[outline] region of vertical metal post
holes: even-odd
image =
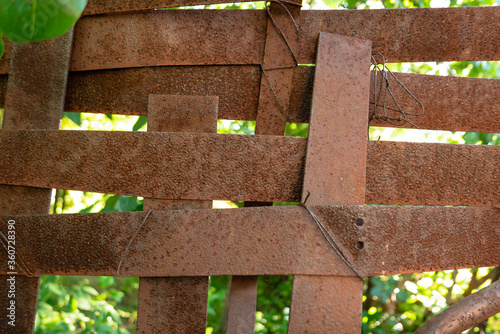
[[[314,81],[310,124],[302,198],[310,194],[306,205],[365,204],[365,187],[369,94],[370,72],[371,42],[327,33],[320,33]],[[311,276],[295,275],[288,333],[361,333],[363,282],[353,271],[353,277]]]
[[[73,34],[72,30],[63,36],[46,41],[13,46],[7,90],[3,122],[3,129],[58,129],[63,111]],[[37,277],[15,276],[15,298],[7,298],[10,287],[7,280],[10,276],[0,276],[0,333],[32,333],[34,329],[40,279]],[[5,215],[32,214],[45,214],[49,212],[52,190],[17,186],[0,185],[0,212]],[[15,327],[9,325],[7,315],[12,312],[6,308],[11,307],[11,301],[15,301]],[[23,240],[16,240],[16,250],[18,254],[22,253]],[[18,266],[15,271],[19,274],[25,274]],[[7,222],[1,222],[6,227]]]
[[[263,61],[256,127],[256,135],[284,135],[286,128],[287,114],[292,88],[292,81],[295,63],[294,55],[297,51],[298,41],[298,34],[297,27],[302,2],[298,0],[295,4],[271,2],[269,9],[270,16],[267,25],[266,42]],[[234,276],[231,283],[227,327],[227,334],[241,334],[254,333],[257,298],[257,288],[258,276]],[[272,205],[272,202],[246,202],[245,207],[265,206]]]
[[[137,325],[137,333],[205,333],[209,277],[205,276],[199,277],[162,277],[140,278],[139,285],[139,299]],[[148,109],[148,131],[191,132],[217,133],[217,124],[218,97],[196,96],[150,95]],[[144,198],[144,210],[167,210],[200,209],[212,208],[212,201],[190,200],[168,200]]]

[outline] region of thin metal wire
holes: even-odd
[[[386,60],[383,54],[379,53],[373,53],[371,57],[372,59],[372,65],[375,71],[373,85],[373,100],[369,103],[374,105],[373,110],[370,110],[370,121],[373,119],[379,119],[396,126],[400,126],[407,123],[418,129],[421,128],[406,117],[409,116],[418,116],[423,114],[425,110],[424,106],[418,99],[395,75],[386,65]],[[420,107],[422,111],[419,113],[408,113],[403,110],[397,100],[390,86],[390,77],[396,81],[404,90]],[[387,106],[387,98],[389,95],[396,108]],[[378,78],[379,74],[382,76],[382,85],[377,89]],[[401,116],[397,116],[389,115],[388,110],[390,110]],[[382,61],[381,63],[377,62],[375,56],[381,57]],[[382,107],[383,112],[382,114],[378,113],[378,107]],[[383,102],[380,104],[380,99],[383,95]]]
[[[137,235],[144,225],[147,220],[147,219],[153,210],[149,210],[142,222],[134,234],[131,238],[125,250],[122,255],[118,265],[117,272],[116,276],[119,277],[124,277],[120,275],[120,270],[124,259],[128,253],[128,252],[133,241]]]
[[[285,66],[280,66],[268,68],[264,68],[262,64],[260,66],[265,78],[269,85],[271,91],[280,108],[281,113],[285,116],[287,122],[289,122],[289,117],[288,113],[285,109],[278,97],[276,92],[267,74],[267,71],[283,69],[287,69],[294,68],[298,66],[298,62],[294,51],[285,35],[275,20],[271,12],[270,8],[271,2],[276,2],[284,8],[288,14],[294,26],[297,33],[297,37],[298,39],[299,28],[293,16],[285,4],[290,4],[298,6],[302,5],[288,0],[268,0],[265,4],[266,11],[271,22],[273,26],[279,33],[283,40],[287,46],[292,56],[294,63],[293,65]]]
[[[16,252],[16,264],[19,264],[21,268],[24,272],[26,276],[31,277],[40,277],[38,276],[33,274],[20,255],[16,250]],[[8,240],[4,234],[0,231],[0,241],[2,245],[7,252],[8,254]],[[18,258],[19,260],[18,262],[17,260]]]
[[[349,261],[342,252],[334,240],[331,236],[326,228],[320,220],[309,208],[306,204],[308,198],[309,198],[310,193],[309,191],[304,201],[298,204],[306,209],[310,215],[316,223],[327,241],[337,254],[353,271],[362,281],[364,278]]]

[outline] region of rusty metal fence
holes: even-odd
[[[500,148],[485,146],[367,141],[368,125],[410,127],[411,123],[389,124],[375,118],[369,125],[378,80],[370,70],[371,54],[382,53],[388,62],[500,60],[500,9],[494,8],[415,9],[340,11],[300,11],[300,3],[282,0],[270,3],[265,10],[158,10],[154,8],[192,5],[216,1],[92,1],[72,32],[55,40],[5,48],[7,53],[0,61],[0,108],[5,108],[0,144],[0,216],[17,221],[17,250],[22,271],[16,276],[20,313],[15,331],[0,321],[1,333],[28,333],[33,331],[40,275],[140,276],[137,333],[204,333],[209,275],[232,275],[227,333],[254,332],[257,275],[295,275],[288,333],[360,333],[363,277],[425,271],[500,265]],[[425,113],[411,119],[422,129],[500,133],[500,82],[496,80],[395,73],[425,107]],[[145,197],[144,212],[48,215],[51,188],[67,189]],[[58,131],[62,111],[148,116],[148,132]],[[499,302],[485,291],[479,312],[466,303],[460,311],[472,314],[464,319],[449,317],[420,331],[458,332],[499,311]],[[257,120],[255,137],[216,134],[217,119]],[[284,137],[286,122],[309,122],[309,138]],[[213,199],[245,201],[245,209],[211,210]],[[404,90],[393,91],[404,110],[416,110]],[[283,207],[269,206],[274,201],[302,202],[301,206]],[[1,256],[0,274],[8,275],[8,256]],[[8,300],[1,295],[0,308],[6,309]],[[0,279],[0,290],[7,290],[6,278]],[[0,229],[7,236],[6,225]]]

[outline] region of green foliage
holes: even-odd
[[[484,133],[475,133],[471,132],[469,133],[465,133],[463,136],[463,140],[464,138],[466,144],[481,144],[500,145],[500,134]]]
[[[207,310],[207,333],[215,334],[225,332],[224,328],[225,308],[228,296],[228,289],[230,285],[231,277],[229,276],[212,276],[210,279]]]
[[[75,125],[80,126],[82,125],[81,114],[82,113],[70,112],[64,112],[63,117],[70,119]]]
[[[35,333],[114,333],[127,334],[133,332],[134,328],[132,322],[124,323],[122,318],[136,319],[136,305],[128,300],[130,293],[138,290],[137,278],[89,277],[55,276],[42,276],[35,329]]]
[[[291,299],[293,275],[287,275],[285,276],[260,276],[257,289],[257,296],[256,333],[287,333],[287,328]]]
[[[137,131],[147,124],[147,116],[139,116],[138,120],[136,122],[133,127],[133,131]]]

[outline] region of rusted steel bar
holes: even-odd
[[[188,66],[183,67],[152,67],[102,71],[70,72],[65,111],[137,115],[147,116],[147,94],[208,95],[220,96],[219,115],[220,119],[255,120],[257,115],[260,75],[260,69],[256,66]],[[398,78],[418,97],[425,107],[425,114],[409,118],[422,129],[500,133],[500,120],[497,116],[500,112],[500,105],[494,102],[500,100],[500,79],[469,78],[395,73]],[[295,69],[288,114],[291,122],[309,122],[314,67],[300,66]],[[417,106],[400,90],[395,89],[394,94],[404,110],[410,112],[418,112]],[[0,109],[4,106],[7,76],[0,77]],[[394,126],[374,119],[369,125],[380,126]],[[395,127],[410,127],[409,123]]]
[[[419,334],[449,334],[460,333],[476,325],[494,315],[500,312],[500,281],[497,281],[489,286],[463,299],[436,315],[419,329],[414,333]]]
[[[255,134],[260,135],[277,135],[281,136],[285,134],[294,69],[297,64],[295,57],[298,45],[298,29],[297,22],[299,18],[301,7],[301,1],[296,2],[282,3],[272,2],[268,8],[268,19],[264,55],[261,69],[261,75]],[[227,324],[227,333],[255,333],[255,318],[257,299],[257,290],[258,276],[233,276],[231,284]],[[244,207],[270,206],[273,202],[246,202]]]
[[[209,278],[205,276],[193,277],[173,277],[139,278],[139,297],[137,323],[137,333],[204,333],[206,326]],[[149,95],[148,131],[192,132],[217,133],[217,109],[218,97],[155,95]],[[144,210],[207,209],[212,208],[212,201],[188,200],[165,200],[149,198],[144,198]]]
[[[75,42],[71,66],[71,70],[91,70],[117,68],[168,65],[212,65],[261,64],[266,30],[266,21],[265,12],[250,10],[169,10],[167,11],[152,11],[88,17],[81,18],[75,27]],[[119,33],[123,29],[127,30],[126,34]],[[98,48],[97,54],[93,48]]]
[[[254,333],[255,329],[255,317],[257,301],[257,293],[258,275],[254,276],[232,276],[229,294],[227,328],[226,334],[239,334]]]
[[[291,3],[286,4],[274,2],[270,5],[264,56],[263,58],[256,126],[256,134],[263,135],[284,135],[288,118],[293,75],[297,60],[295,55],[298,53],[298,31],[299,27],[296,24],[300,17],[301,2],[293,4]]]
[[[314,205],[349,204],[364,205],[365,197],[368,115],[370,83],[371,42],[322,32],[319,38],[312,101],[310,125],[302,193],[302,200],[308,199],[307,204]],[[348,277],[295,275],[293,289],[288,333],[323,333],[346,332],[355,333],[361,331],[362,313],[363,281],[360,277]]]
[[[57,129],[62,116],[73,34],[72,30],[63,36],[49,41],[14,46],[12,50],[11,69],[9,81],[0,84],[7,88],[3,125],[3,129]],[[1,276],[0,281],[0,290],[6,292],[0,296],[0,306],[2,319],[0,326],[0,333],[32,333],[34,329],[40,281],[38,277],[31,277],[19,276],[15,278],[14,290],[7,280],[10,276]],[[25,187],[0,185],[0,211],[2,215],[13,214],[26,214],[49,213],[52,189],[29,188]],[[8,298],[11,290],[15,292],[15,298]],[[21,271],[17,266],[9,272]],[[7,226],[7,221],[3,221],[1,226]],[[15,301],[13,311],[11,301]]]
[[[301,274],[307,275],[350,276],[354,275],[327,242],[315,223],[304,208],[277,206],[223,210],[153,211],[132,244],[119,272],[126,276],[152,276],[267,275]],[[319,217],[344,253],[363,276],[370,276],[500,265],[500,237],[499,232],[500,208],[454,207],[326,206],[309,208]],[[126,246],[147,214],[142,212],[16,216],[1,216],[0,221],[14,219],[16,223],[17,250],[34,274],[49,274],[103,276],[116,275],[118,263]],[[0,256],[0,274],[6,274],[7,257]],[[6,234],[6,224],[1,224],[0,230]]]
[[[82,70],[167,65],[238,64],[262,64],[267,19],[265,11],[241,10],[167,10],[84,17],[77,23],[71,70]],[[298,62],[304,64],[314,63],[318,33],[322,31],[372,40],[374,51],[383,53],[390,62],[441,61],[494,60],[500,59],[500,51],[496,44],[488,42],[495,40],[500,33],[499,21],[500,11],[499,7],[463,7],[440,9],[433,8],[335,11],[303,11],[300,21],[299,53]],[[8,73],[9,45],[6,54],[0,61],[0,74]]]
[[[396,77],[424,104],[425,110],[422,114],[418,106],[401,87],[393,84],[392,88],[396,99],[405,112],[421,114],[417,116],[407,116],[411,121],[422,129],[496,133],[500,132],[500,106],[491,102],[500,100],[500,79],[463,78],[459,77],[395,73]],[[377,126],[392,127],[393,125],[375,119],[370,122],[370,126]],[[408,122],[394,127],[413,127]],[[370,96],[374,96],[372,91]]]
[[[496,207],[500,206],[500,147],[496,146],[403,143],[391,142],[385,142],[381,144],[372,141],[368,147],[367,182],[366,203],[388,204],[443,205],[491,206]],[[479,191],[479,196],[473,195],[474,191]]]
[[[147,133],[68,131],[19,131],[1,130],[0,138],[0,183],[6,184],[100,192],[168,199],[224,199],[250,201],[299,201],[306,143],[305,138],[291,137],[224,135],[177,133]],[[500,147],[491,145],[467,145],[384,142],[377,141],[368,143],[366,203],[377,204],[500,206],[499,186],[500,182]]]
[[[308,203],[312,205],[355,204],[360,205],[365,203],[365,193],[368,117],[370,78],[371,42],[327,33],[321,33],[319,43],[312,102],[312,106],[302,193],[302,200],[310,193]]]
[[[333,332],[340,333],[357,333],[361,332],[362,293],[363,283],[358,277],[320,276],[314,276],[296,275],[293,282],[292,305],[291,312],[305,311],[305,314],[297,313],[291,313],[288,333],[332,333],[331,329],[334,328]]]
[[[19,183],[25,185],[91,191],[168,199],[189,199],[274,200],[279,201],[299,192],[301,175],[305,149],[305,139],[270,136],[252,136],[182,133],[162,133],[66,131],[0,131],[0,155],[2,159],[0,170],[0,182],[10,184]]]
[[[498,47],[489,45],[489,41],[494,40],[500,33],[500,27],[497,23],[500,18],[500,9],[491,7],[462,7],[459,11],[451,8],[430,9],[357,10],[339,11],[304,11],[301,20],[300,50],[299,59],[301,63],[310,63],[314,61],[316,41],[319,31],[345,35],[372,41],[373,51],[383,53],[388,62],[456,61],[489,60],[496,60],[500,58],[500,51]],[[479,37],[474,37],[476,29],[481,32]],[[487,32],[483,29],[492,29]]]

